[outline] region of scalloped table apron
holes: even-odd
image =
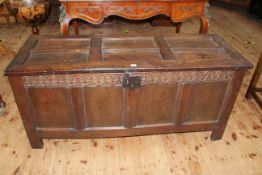
[[[92,24],[99,24],[103,22],[104,18],[108,17],[113,15],[122,17],[131,20],[141,20],[150,18],[154,16],[161,15],[165,15],[170,17],[171,21],[175,23],[179,23],[184,21],[192,17],[196,16],[200,18],[201,22],[201,27],[199,33],[206,33],[208,28],[208,17],[209,19],[208,10],[208,4],[207,0],[109,0],[68,0],[59,0],[62,4],[60,8],[60,28],[63,35],[69,35],[69,22],[73,19],[81,19],[88,22]],[[78,24],[76,20],[73,21],[73,26],[76,34],[79,34],[79,29]]]

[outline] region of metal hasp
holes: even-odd
[[[123,87],[126,88],[131,89],[140,88],[141,84],[141,77],[139,76],[130,76],[130,74],[129,73],[125,73],[123,79]]]

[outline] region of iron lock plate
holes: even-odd
[[[141,77],[139,76],[131,76],[127,73],[126,72],[123,78],[123,87],[126,88],[131,89],[140,88],[141,86]]]

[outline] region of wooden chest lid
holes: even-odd
[[[134,36],[129,35],[117,36],[111,36],[95,35],[93,36],[63,37],[61,36],[31,36],[20,50],[15,58],[6,69],[6,75],[24,75],[43,74],[66,73],[97,72],[122,72],[135,70],[136,71],[171,71],[201,69],[246,69],[253,66],[222,39],[217,35],[183,35],[161,36]]]

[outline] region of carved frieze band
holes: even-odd
[[[93,74],[79,74],[59,75],[51,75],[31,76],[25,76],[23,77],[24,81],[24,85],[28,87],[88,87],[107,86],[118,86],[122,85],[123,79],[123,74],[119,73],[110,73],[112,74],[100,73],[95,74],[91,73]]]
[[[80,74],[58,75],[50,75],[24,76],[23,78],[25,87],[87,87],[110,86],[122,86],[124,74],[122,73],[89,73],[87,74]],[[233,77],[233,71],[186,71],[182,72],[138,72],[130,73],[130,76],[141,76],[141,85],[155,84],[159,84],[182,83],[199,82],[222,81],[230,81]]]
[[[143,85],[150,84],[161,84],[180,83],[199,82],[219,81],[228,81],[232,79],[233,75],[233,71],[186,71],[182,72],[167,72],[163,73],[159,72],[147,73],[137,73],[138,75],[136,76],[141,76],[141,80],[142,80],[141,84]]]

